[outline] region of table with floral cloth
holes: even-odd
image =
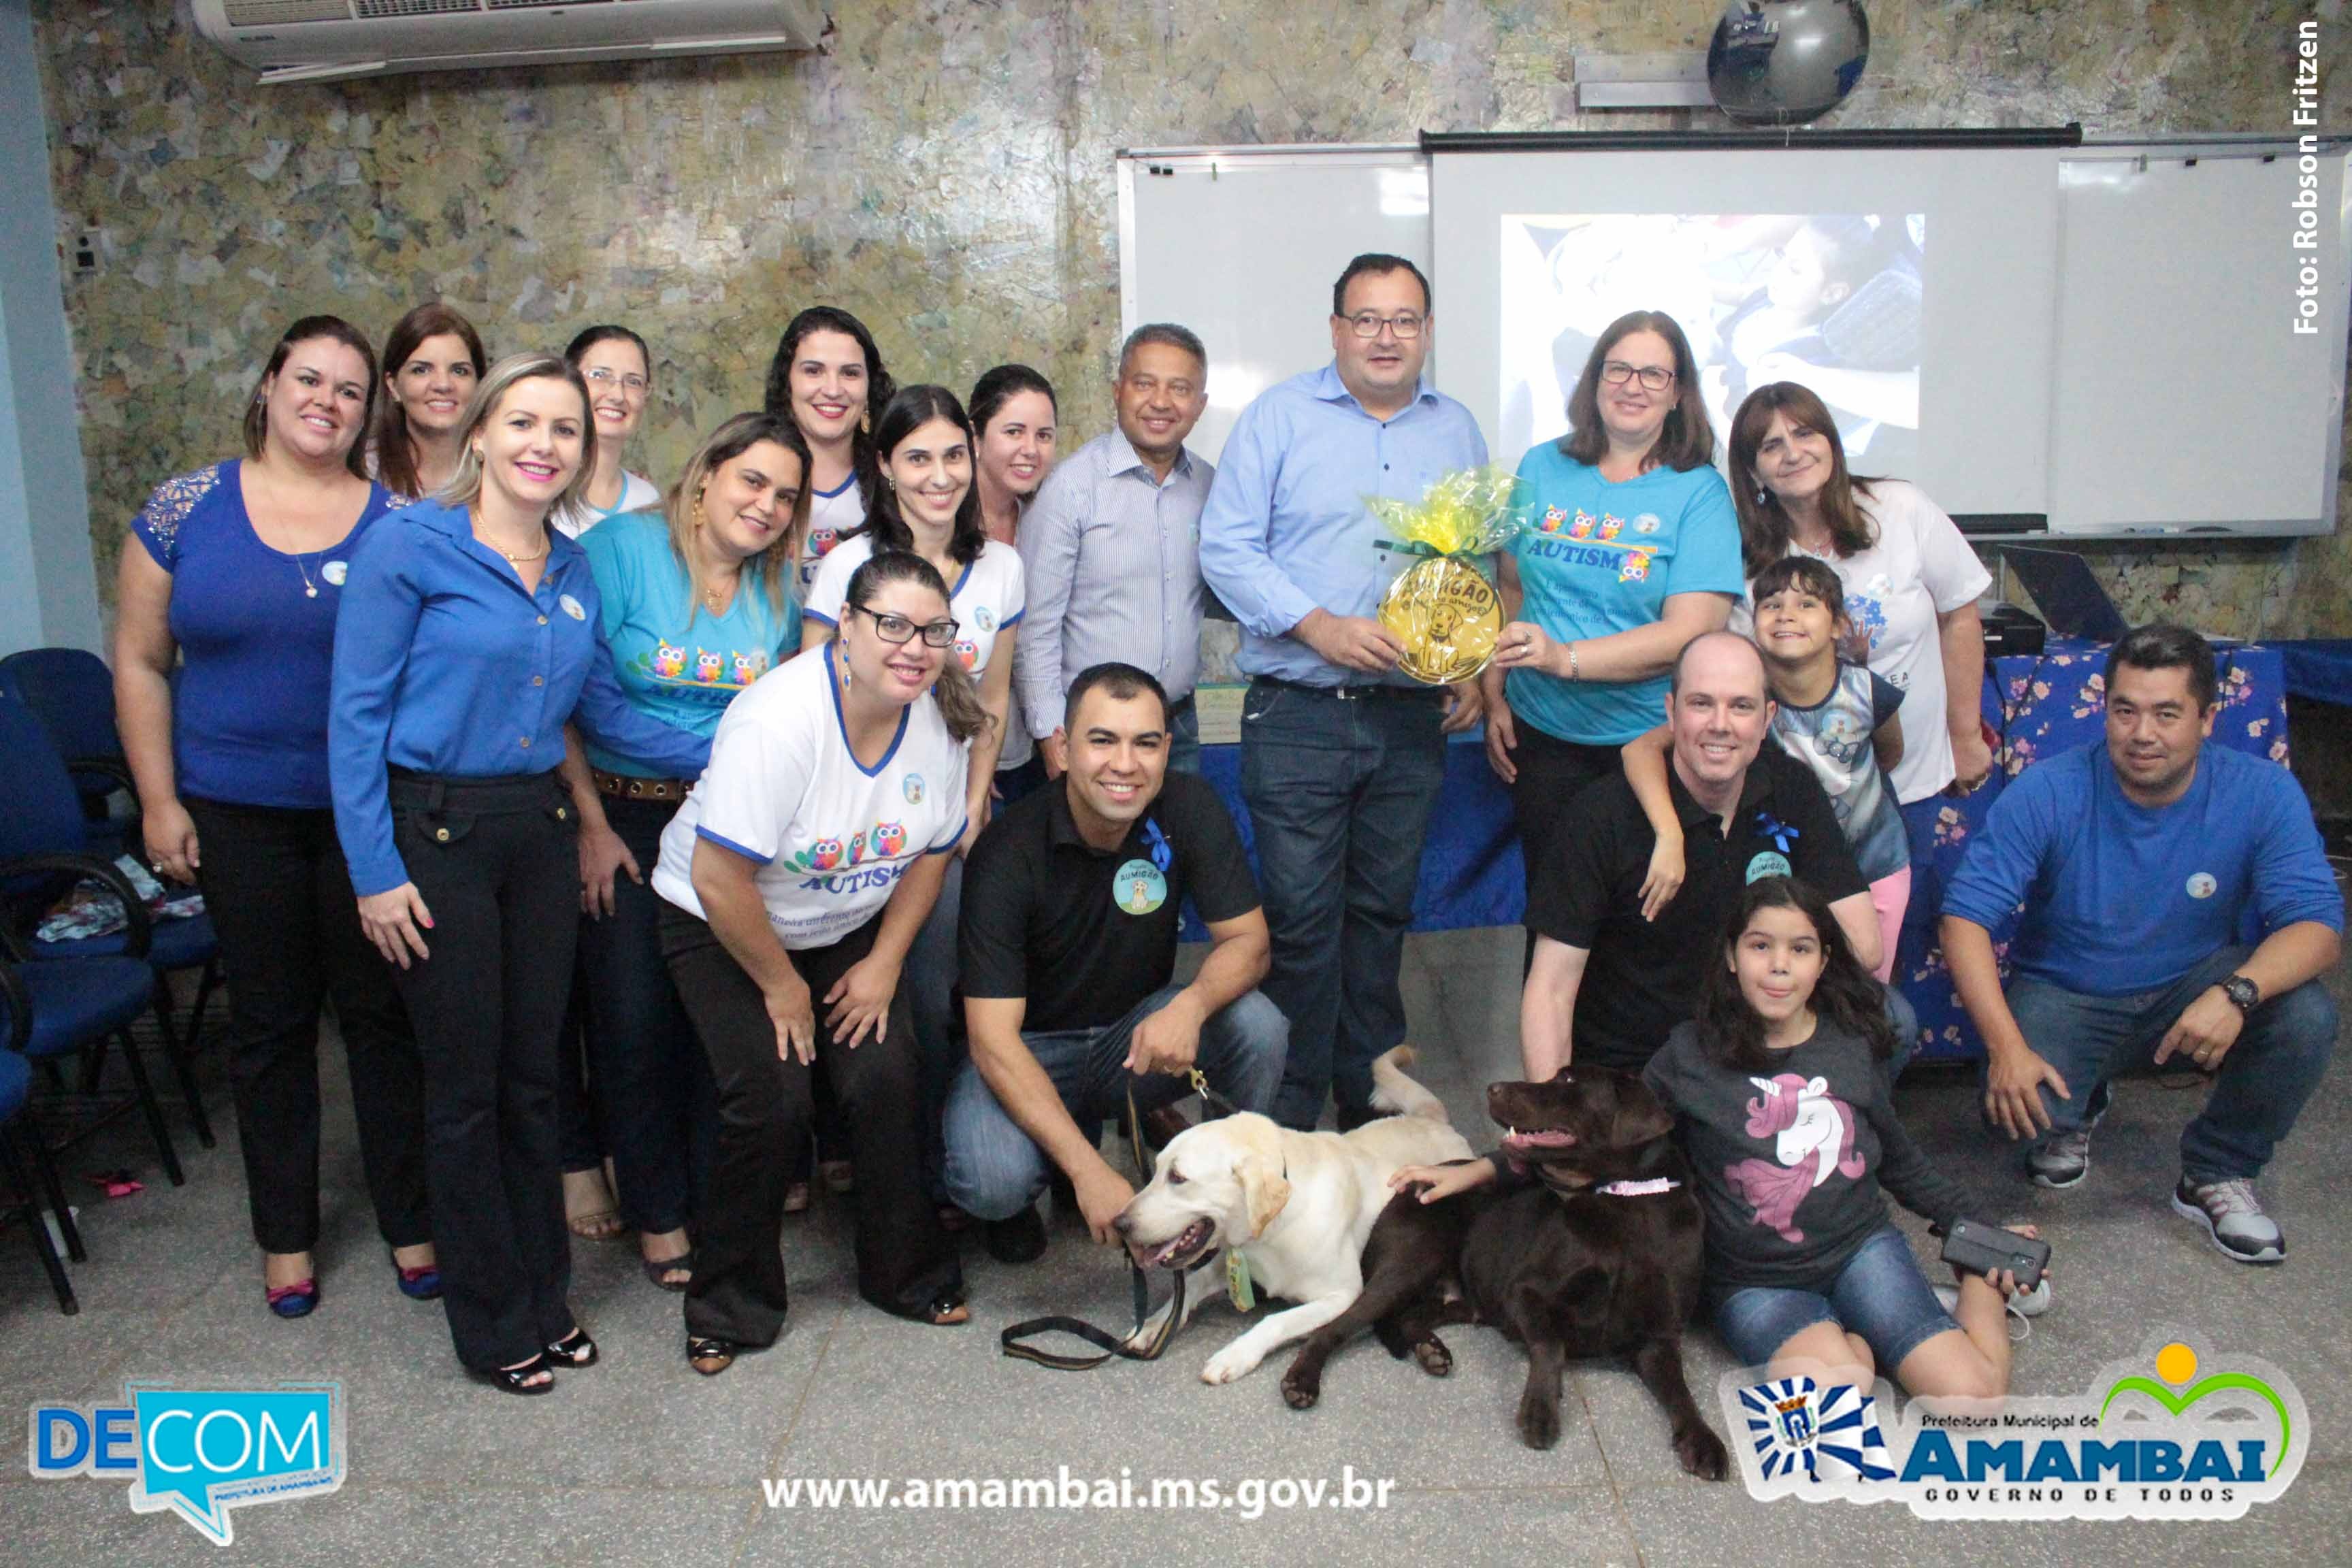
[[[2041,655],[2006,657],[1994,661],[1983,692],[1982,713],[1997,735],[1994,773],[1986,784],[1968,797],[1947,800],[1937,813],[1932,869],[1915,872],[1913,898],[1931,918],[1948,880],[2007,782],[2042,759],[2079,746],[2104,742],[2105,644],[2055,638]],[[2258,644],[2232,644],[2218,650],[2221,705],[2209,744],[2221,745],[2287,763],[2286,688],[2282,655],[2274,648]],[[1898,956],[1897,976],[1920,1020],[1925,1059],[1976,1059],[1984,1049],[1957,997],[1930,919],[1911,921]],[[2005,955],[2009,931],[1996,931],[1996,952]]]

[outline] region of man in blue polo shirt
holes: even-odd
[[[1291,1023],[1287,1068],[1274,1117],[1289,1128],[1313,1129],[1328,1095],[1343,1131],[1372,1117],[1370,1063],[1405,1033],[1399,973],[1426,826],[1444,777],[1444,732],[1470,728],[1480,711],[1475,681],[1447,690],[1418,685],[1397,669],[1403,644],[1374,616],[1381,595],[1411,557],[1385,551],[1367,496],[1415,500],[1440,476],[1486,463],[1486,447],[1470,413],[1422,378],[1433,323],[1428,282],[1410,259],[1373,253],[1354,258],[1335,284],[1330,329],[1334,363],[1272,386],[1244,408],[1227,440],[1201,522],[1201,574],[1244,627],[1238,666],[1252,678],[1243,713],[1242,790],[1253,824],[1274,951],[1265,990]]]
[[[2106,668],[2105,747],[2075,750],[2031,768],[2004,791],[1944,897],[1942,942],[1961,999],[1987,1044],[1985,1112],[2012,1139],[2035,1137],[2027,1168],[2040,1185],[2070,1188],[2088,1174],[2090,1133],[2110,1102],[2110,1077],[2135,1062],[2186,1057],[2213,1079],[2203,1110],[2183,1131],[2174,1209],[2202,1226],[2220,1250],[2242,1263],[2276,1263],[2285,1256],[2283,1234],[2257,1204],[2252,1184],[2317,1084],[2334,1047],[2337,1009],[2316,978],[2336,963],[2345,910],[2303,793],[2285,768],[2234,751],[2201,749],[2216,715],[2215,658],[2209,644],[2187,628],[2158,625],[2134,630],[2112,648]],[[2003,996],[1992,941],[2021,901],[2026,908],[2009,954],[2014,973]],[[2251,951],[2239,939],[2249,912],[2263,934]]]

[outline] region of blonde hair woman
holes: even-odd
[[[547,354],[513,356],[491,367],[458,426],[459,464],[450,483],[431,500],[386,516],[352,559],[335,637],[329,741],[331,796],[363,931],[396,970],[424,1063],[427,1162],[446,1308],[458,1356],[467,1368],[520,1394],[546,1392],[555,1365],[585,1367],[596,1348],[572,1318],[555,1134],[555,1047],[572,975],[578,891],[573,810],[558,780],[567,719],[592,739],[678,777],[698,773],[709,749],[702,737],[646,717],[623,698],[602,631],[601,599],[583,550],[549,527],[549,512],[574,499],[588,479],[594,438],[584,384],[566,361]]]

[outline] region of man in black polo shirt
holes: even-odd
[[[999,815],[969,854],[960,925],[961,978],[971,1056],[951,1087],[944,1116],[945,1182],[952,1201],[986,1222],[992,1255],[1024,1262],[1042,1253],[1045,1234],[1034,1204],[1055,1167],[1066,1175],[1096,1241],[1116,1242],[1109,1224],[1133,1195],[1130,1184],[1104,1160],[1086,1129],[1123,1111],[1129,1090],[1142,1110],[1171,1103],[1190,1091],[1184,1071],[1197,1063],[1217,1092],[1244,1110],[1268,1110],[1281,1082],[1289,1029],[1281,1013],[1254,988],[1268,969],[1269,931],[1237,833],[1213,786],[1196,775],[1169,773],[1166,694],[1150,675],[1131,666],[1103,663],[1080,673],[1066,698],[1067,773]],[[1188,894],[1213,938],[1213,949],[1191,985],[1171,985],[1181,905]]]
[[[1822,892],[1865,969],[1876,963],[1881,933],[1867,888],[1825,795],[1809,770],[1767,740],[1772,711],[1761,656],[1748,637],[1717,631],[1686,644],[1675,667],[1666,708],[1672,737],[1668,787],[1687,837],[1685,881],[1654,921],[1643,919],[1641,892],[1655,836],[1624,778],[1603,778],[1582,792],[1550,875],[1531,877],[1526,921],[1537,940],[1521,1005],[1522,1060],[1530,1080],[1546,1080],[1572,1058],[1639,1071],[1675,1025],[1693,1016],[1706,964],[1722,963],[1722,931],[1747,883],[1769,875],[1794,875]]]

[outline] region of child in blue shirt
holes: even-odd
[[[1890,976],[1911,882],[1908,840],[1887,774],[1902,756],[1903,741],[1896,713],[1905,693],[1864,667],[1843,662],[1836,650],[1850,630],[1840,579],[1828,564],[1810,556],[1790,555],[1767,566],[1752,584],[1755,632],[1776,706],[1771,731],[1785,752],[1810,768],[1826,794],[1869,887],[1882,931],[1882,957],[1874,974],[1884,984]],[[1685,873],[1684,835],[1666,787],[1668,731],[1662,726],[1624,746],[1625,773],[1657,835],[1644,888],[1644,916],[1652,919],[1677,892]]]

